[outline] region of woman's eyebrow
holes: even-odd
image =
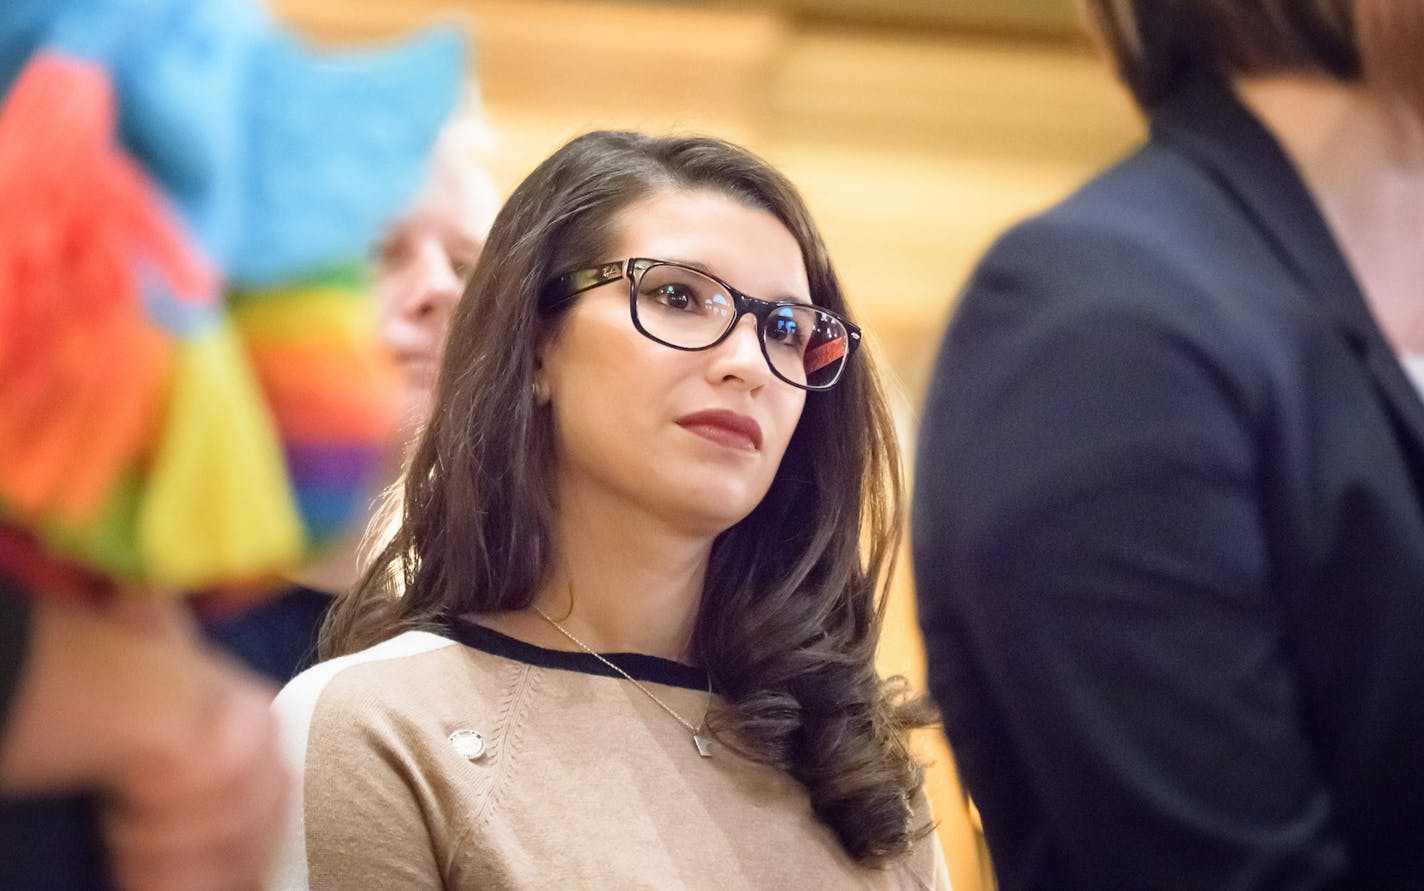
[[[704,263],[695,260],[667,257],[663,258],[663,262],[674,263],[701,271],[712,277],[725,281],[721,275]],[[773,298],[758,298],[776,303],[789,302],[810,305],[815,305],[809,298],[803,298],[787,292],[781,296]],[[747,292],[749,296],[756,296]],[[726,284],[732,285],[731,281]]]

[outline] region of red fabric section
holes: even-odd
[[[170,336],[146,320],[134,272],[141,264],[163,279],[179,298],[196,301],[216,299],[217,275],[189,245],[158,191],[116,144],[114,101],[106,73],[89,63],[41,53],[21,73],[0,111],[0,301],[0,495],[12,517],[27,522],[46,515],[81,523],[93,517],[120,473],[148,449],[160,414],[173,349]]]
[[[33,537],[13,527],[0,524],[0,574],[16,582],[21,590],[33,598],[69,602],[98,604],[112,593],[112,583],[79,565],[58,560],[47,554]]]

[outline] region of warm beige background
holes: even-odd
[[[496,141],[485,160],[503,193],[562,142],[587,129],[610,127],[712,133],[747,144],[784,170],[801,187],[827,239],[859,319],[894,380],[907,449],[915,434],[915,413],[952,300],[976,257],[1008,223],[1057,199],[1133,142],[1141,128],[1124,95],[1073,28],[1070,0],[785,0],[697,5],[559,0],[277,0],[277,11],[321,41],[376,40],[442,18],[470,27],[476,46],[475,72]],[[920,744],[935,763],[929,781],[956,889],[969,891],[989,884],[976,830],[939,737],[926,733]],[[923,684],[923,654],[915,624],[908,560],[903,563],[882,646],[883,666]]]

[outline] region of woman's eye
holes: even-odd
[[[664,285],[659,287],[654,298],[660,303],[672,309],[690,311],[696,311],[699,307],[695,298],[689,289],[676,285]]]

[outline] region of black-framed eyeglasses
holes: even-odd
[[[633,258],[570,271],[552,282],[551,297],[557,306],[588,290],[626,277],[629,282],[630,310],[635,329],[656,342],[675,349],[693,351],[709,349],[724,341],[744,315],[750,313],[757,319],[760,347],[774,376],[795,387],[810,390],[828,390],[840,380],[848,362],[862,339],[862,330],[836,313],[809,304],[791,301],[767,301],[751,297],[705,271],[679,263],[646,258]]]

